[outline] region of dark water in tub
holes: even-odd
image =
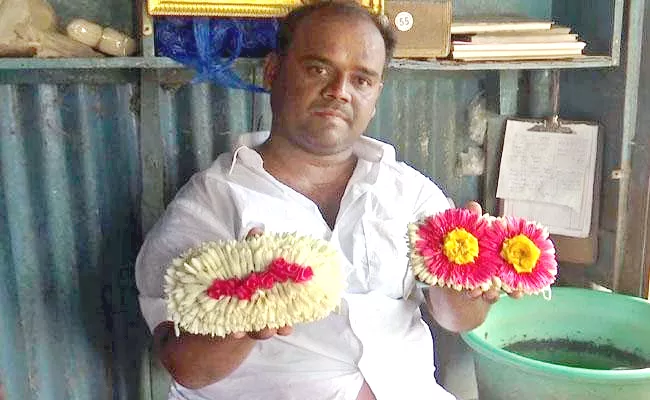
[[[518,342],[508,345],[504,349],[525,357],[549,363],[571,367],[599,370],[622,370],[650,368],[650,360],[633,353],[620,350],[610,345],[599,345],[592,342],[584,342],[563,339],[559,340],[530,340]]]

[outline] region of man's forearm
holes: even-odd
[[[206,386],[224,378],[234,371],[246,358],[255,344],[255,340],[248,337],[237,339],[231,337],[221,338],[183,333],[178,338],[174,333],[173,323],[166,322],[159,325],[154,332],[154,347],[164,366],[178,383],[188,388],[194,389]]]
[[[459,291],[449,288],[436,286],[428,289],[426,294],[428,308],[433,318],[439,325],[448,330],[454,332],[461,332],[473,329],[482,324],[486,317],[490,307],[490,303],[486,301],[481,297],[473,298],[465,291]]]

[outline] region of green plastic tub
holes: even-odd
[[[546,300],[541,296],[527,296],[519,301],[504,297],[493,306],[488,318],[482,326],[462,335],[463,340],[472,348],[480,400],[650,400],[650,370],[646,361],[650,359],[650,302],[635,297],[577,288],[553,288],[551,300]],[[524,356],[503,349],[511,344],[525,342],[545,345],[549,343],[577,343],[588,344],[593,349],[617,349],[637,360],[644,360],[641,364],[616,367],[615,363],[610,367],[622,369],[591,369],[604,367],[587,356],[589,347],[585,347],[584,353],[577,352],[561,362],[537,360],[528,354]]]

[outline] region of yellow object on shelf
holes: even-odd
[[[219,1],[215,0],[191,1],[169,0],[148,0],[148,12],[152,15],[204,16],[243,17],[281,17],[285,15],[293,9],[310,2],[302,0],[265,0],[255,1],[223,0]],[[359,0],[360,3],[374,13],[379,14],[383,13],[384,0]]]

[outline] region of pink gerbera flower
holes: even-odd
[[[479,287],[486,291],[491,285],[496,266],[495,262],[487,263],[484,245],[484,240],[489,225],[486,219],[465,209],[449,209],[443,212],[425,218],[409,225],[410,261],[411,267],[417,279],[427,284],[452,287],[457,290],[466,289],[470,290]]]
[[[549,289],[551,284],[555,282],[557,271],[557,262],[555,256],[555,249],[547,230],[537,223],[514,217],[500,217],[493,220],[485,244],[487,250],[490,254],[488,259],[495,264],[497,271],[496,275],[501,284],[501,288],[506,292],[521,291],[526,294],[536,294]]]

